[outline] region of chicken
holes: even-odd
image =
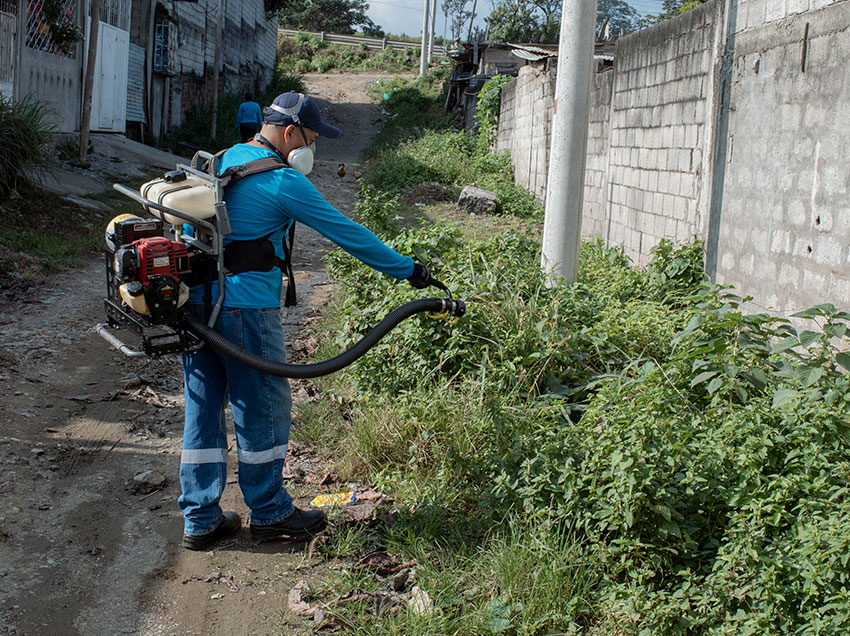
[[[337,169],[337,174],[339,178],[343,178],[345,176],[346,172],[344,163],[340,163]]]

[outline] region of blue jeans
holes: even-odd
[[[294,511],[292,500],[283,485],[282,474],[291,424],[291,395],[288,379],[263,374],[203,345],[198,351],[183,354],[185,390],[185,422],[180,474],[182,493],[178,501],[184,516],[185,534],[202,535],[215,530],[223,514],[219,502],[226,483],[227,447],[225,409],[228,398],[232,407],[238,451],[238,482],[246,504],[251,510],[251,524],[266,525],[284,519]],[[279,309],[230,309],[224,308],[217,321],[215,329],[238,346],[269,359],[285,362],[286,356]],[[193,305],[189,309],[203,320],[203,308]]]

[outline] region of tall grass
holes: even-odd
[[[47,107],[37,100],[29,98],[17,101],[0,96],[0,146],[3,150],[0,154],[0,198],[4,198],[17,187],[19,181],[26,178],[26,169],[30,167],[43,166],[47,161],[45,150],[53,132],[53,126],[47,122]]]

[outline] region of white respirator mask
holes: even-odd
[[[294,149],[288,155],[287,160],[287,164],[292,168],[306,176],[312,171],[314,161],[315,141],[312,144]]]

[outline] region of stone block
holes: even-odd
[[[459,210],[474,214],[497,214],[500,209],[499,201],[494,193],[472,186],[466,186],[462,191],[457,203]]]

